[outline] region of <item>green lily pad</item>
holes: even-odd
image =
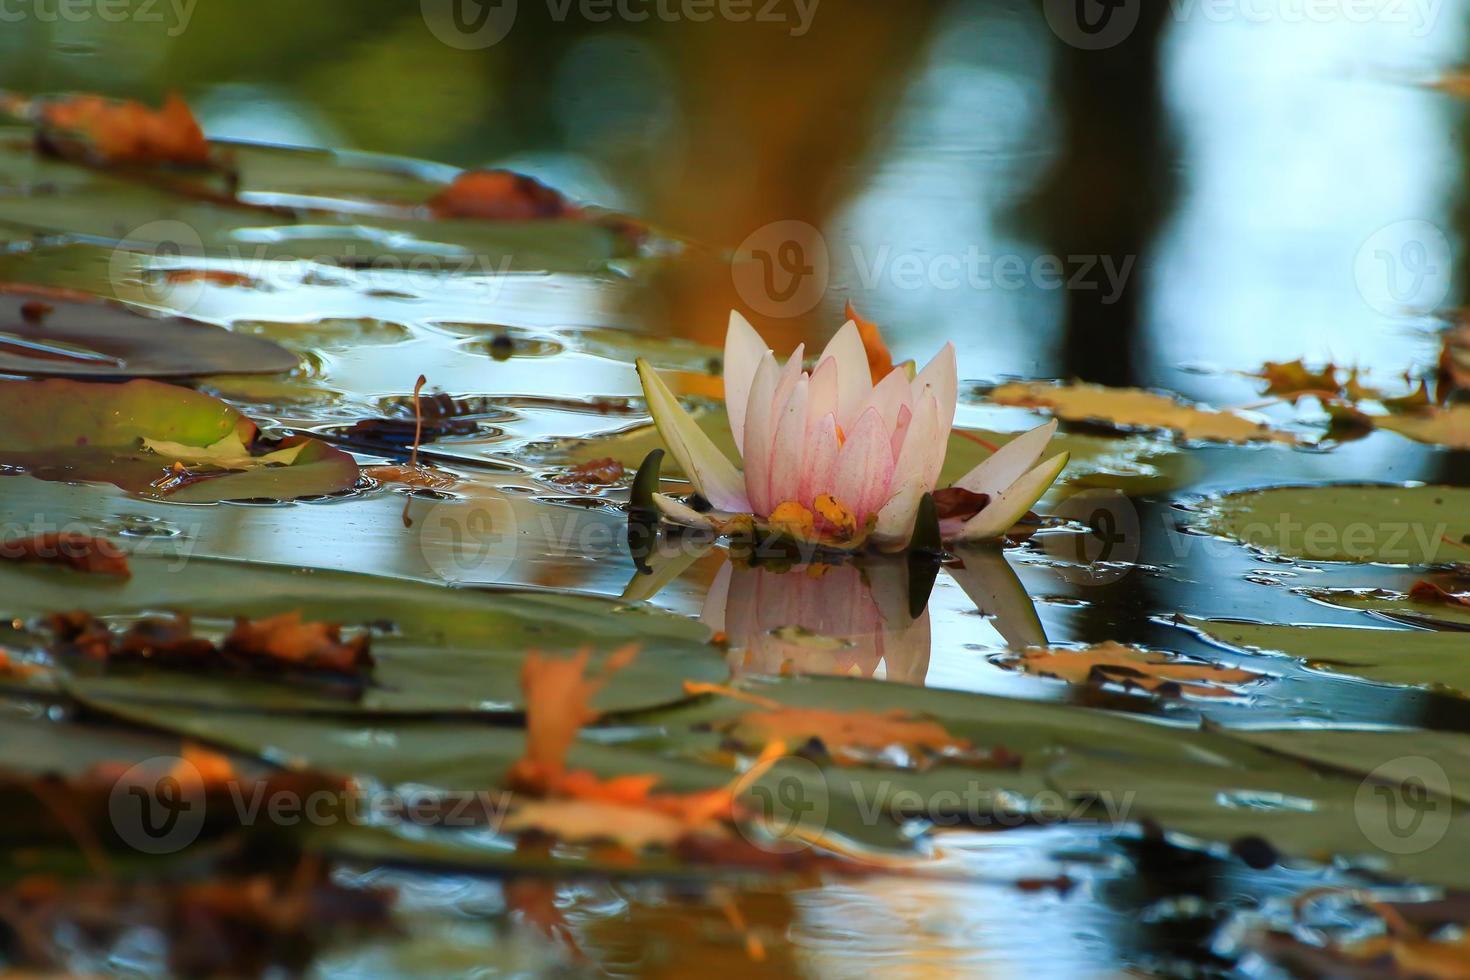
[[[1448,630],[1470,630],[1470,608],[1438,602],[1419,601],[1404,593],[1374,589],[1322,589],[1299,589],[1302,595],[1328,604],[1377,614],[1385,618],[1410,624]]]
[[[104,303],[80,301],[22,287],[0,287],[0,371],[13,374],[78,378],[183,377],[216,374],[274,374],[288,372],[297,366],[297,356],[273,342],[186,320],[144,317]]]
[[[43,234],[101,239],[148,251],[164,248],[185,255],[254,261],[280,259],[307,260],[405,270],[410,273],[491,275],[507,272],[596,272],[633,250],[626,237],[602,223],[576,218],[524,221],[445,220],[410,210],[444,188],[444,182],[414,175],[421,162],[223,143],[242,169],[243,195],[231,202],[222,181],[206,175],[143,180],[36,155],[28,129],[0,130],[0,224],[13,226],[12,240]]]
[[[280,449],[297,450],[286,465],[271,464],[194,467],[182,475],[173,470],[176,459],[144,448],[144,440],[206,449],[226,440],[250,449],[258,431],[255,424],[225,403],[195,390],[140,379],[118,385],[62,380],[0,383],[0,462],[48,480],[106,482],[140,495],[180,502],[203,502],[254,498],[285,499],[338,492],[354,486],[359,469],[351,456],[315,439],[295,437],[254,456],[265,456]]]
[[[1161,491],[1188,481],[1188,458],[1171,445],[1145,436],[1113,437],[1063,433],[1054,438],[1047,453],[1070,452],[1071,458],[1061,482],[1081,486],[1109,487],[1140,494]],[[636,468],[650,450],[665,447],[654,426],[642,425],[601,438],[569,441],[553,450],[550,456],[560,462],[578,463],[605,457],[616,459],[628,468]],[[990,450],[970,436],[1001,446],[1020,433],[998,433],[985,430],[957,430],[951,436],[939,482],[942,487],[962,477],[990,455]],[[727,415],[721,406],[691,412],[696,422],[733,461],[740,458],[730,434]],[[678,478],[682,475],[675,461],[665,460],[664,474]]]
[[[1458,633],[1348,627],[1273,625],[1182,617],[1183,621],[1222,645],[1243,649],[1275,652],[1299,658],[1315,669],[1346,674],[1381,683],[1439,688],[1470,698],[1470,638]]]
[[[306,620],[340,623],[347,631],[371,627],[376,665],[360,695],[340,687],[251,678],[227,671],[211,674],[126,665],[104,668],[77,664],[65,685],[80,695],[263,711],[344,713],[508,713],[522,709],[519,670],[529,649],[568,654],[585,646],[603,654],[630,642],[642,646],[639,655],[605,687],[593,704],[604,712],[644,708],[682,699],[684,680],[722,682],[729,672],[700,624],[649,608],[624,606],[607,600],[539,593],[486,592],[440,588],[400,580],[279,566],[193,559],[133,558],[133,576],[123,583],[35,565],[0,564],[0,617],[27,619],[74,608],[124,622],[149,614],[183,611],[192,615],[196,631],[219,637],[238,615],[256,619],[298,610]]]
[[[1281,487],[1232,493],[1213,500],[1204,508],[1198,527],[1275,554],[1314,561],[1375,562],[1397,564],[1425,564],[1458,560],[1466,555],[1463,540],[1470,540],[1470,488],[1431,486],[1331,485],[1318,487]]]

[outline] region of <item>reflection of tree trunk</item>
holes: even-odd
[[[1125,41],[1107,50],[1085,51],[1058,42],[1055,81],[1061,116],[1061,153],[1058,162],[1027,208],[1049,246],[1058,256],[1108,256],[1116,267],[1134,261],[1122,295],[1110,297],[1106,277],[1097,269],[1091,275],[1098,289],[1067,289],[1064,334],[1058,369],[1066,375],[1114,385],[1136,384],[1136,347],[1147,269],[1144,257],[1153,232],[1172,199],[1172,157],[1161,96],[1159,48],[1169,16],[1167,3],[1143,3],[1137,27]]]
[[[717,257],[769,223],[796,219],[819,228],[849,192],[858,174],[856,168],[898,97],[942,3],[919,3],[896,9],[890,0],[849,0],[838,10],[819,9],[805,34],[793,38],[791,23],[681,24],[671,29],[669,53],[679,82],[683,117],[673,136],[668,170],[647,174],[650,219],[711,247],[709,261],[686,262],[662,271],[660,279],[642,300],[659,304],[647,313],[665,330],[721,346],[730,308],[750,309],[735,290],[729,264]],[[801,339],[830,334],[835,324],[816,324],[811,313],[765,321],[756,310],[756,320],[774,347],[787,349]]]

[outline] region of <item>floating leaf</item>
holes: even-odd
[[[1083,649],[1049,648],[1004,655],[996,663],[1033,674],[1060,679],[1072,684],[1114,685],[1129,689],[1134,688],[1164,696],[1184,695],[1209,698],[1241,696],[1243,686],[1265,679],[1265,675],[1243,669],[1190,661],[1164,652],[1143,650],[1109,641]]]
[[[217,374],[269,374],[289,372],[299,363],[297,357],[275,343],[189,320],[147,317],[64,290],[49,290],[0,284],[0,371],[26,375],[89,378],[173,378]]]
[[[1239,492],[1213,499],[1204,509],[1199,527],[1276,554],[1315,561],[1348,561],[1423,564],[1458,560],[1468,553],[1462,540],[1470,540],[1470,489],[1438,486],[1333,485],[1317,487],[1282,487]]]
[[[1378,428],[1394,432],[1418,442],[1443,446],[1454,449],[1470,449],[1470,405],[1458,404],[1446,407],[1430,406],[1418,411],[1376,415],[1359,414],[1359,418],[1368,421]]]
[[[1296,443],[1296,436],[1235,413],[1190,405],[1171,395],[1137,389],[1112,388],[1090,384],[1057,384],[1041,382],[1018,382],[999,385],[987,393],[987,399],[995,404],[1044,409],[1067,421],[1104,423],[1126,429],[1166,430],[1186,439],[1241,443],[1264,441]]]
[[[1382,617],[1412,625],[1451,630],[1470,630],[1470,609],[1436,600],[1426,601],[1409,594],[1377,589],[1343,589],[1314,588],[1299,590],[1306,596],[1332,605],[1374,613]]]
[[[358,466],[349,455],[316,440],[298,436],[243,460],[247,445],[257,446],[257,426],[225,403],[193,390],[141,379],[119,385],[53,380],[0,383],[0,462],[20,467],[41,479],[108,482],[135,493],[174,501],[197,502],[251,498],[288,499],[349,489],[358,479]],[[145,447],[149,442],[168,451],[163,455]],[[178,455],[199,456],[185,465]]]
[[[1221,644],[1240,649],[1275,652],[1299,658],[1314,669],[1347,674],[1382,683],[1440,688],[1470,698],[1470,638],[1454,633],[1348,627],[1273,625],[1181,617],[1182,621]]]
[[[182,563],[134,555],[133,576],[126,584],[80,577],[45,568],[0,563],[0,617],[33,621],[53,613],[80,610],[123,626],[171,609],[190,613],[195,633],[222,643],[238,617],[261,620],[298,613],[303,621],[341,624],[345,634],[371,630],[374,665],[369,686],[349,692],[255,678],[228,671],[212,674],[163,670],[142,665],[104,669],[77,664],[70,685],[89,696],[270,711],[498,713],[516,711],[522,706],[516,674],[528,647],[562,651],[588,645],[602,652],[638,638],[644,652],[593,701],[599,710],[628,710],[681,700],[683,680],[721,681],[729,673],[719,655],[704,642],[705,628],[675,615],[584,597],[459,590],[371,576],[195,559]]]

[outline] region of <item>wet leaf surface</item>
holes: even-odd
[[[1315,487],[1282,487],[1233,493],[1214,499],[1203,507],[1199,527],[1212,533],[1225,535],[1274,554],[1307,560],[1423,564],[1458,561],[1470,554],[1465,540],[1470,537],[1470,490],[1458,487],[1342,485]]]

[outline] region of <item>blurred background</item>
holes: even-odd
[[[1453,305],[1451,258],[1470,218],[1463,204],[1465,103],[1427,85],[1463,61],[1467,26],[1461,0],[1167,0],[926,1],[898,5],[880,0],[494,0],[253,0],[249,3],[110,0],[108,18],[57,0],[8,0],[0,35],[0,87],[31,92],[87,90],[152,102],[177,89],[195,106],[209,135],[410,155],[461,167],[506,166],[533,173],[578,199],[628,211],[715,250],[741,247],[767,262],[778,302],[754,302],[726,266],[671,268],[641,300],[650,325],[718,343],[730,305],[746,307],[779,346],[830,335],[847,300],[884,325],[899,356],[925,356],[946,338],[957,342],[964,376],[1072,376],[1113,384],[1163,384],[1200,398],[1223,394],[1197,367],[1249,367],[1266,358],[1311,357],[1398,367],[1430,342],[1414,317]],[[806,273],[800,291],[776,280]]]

